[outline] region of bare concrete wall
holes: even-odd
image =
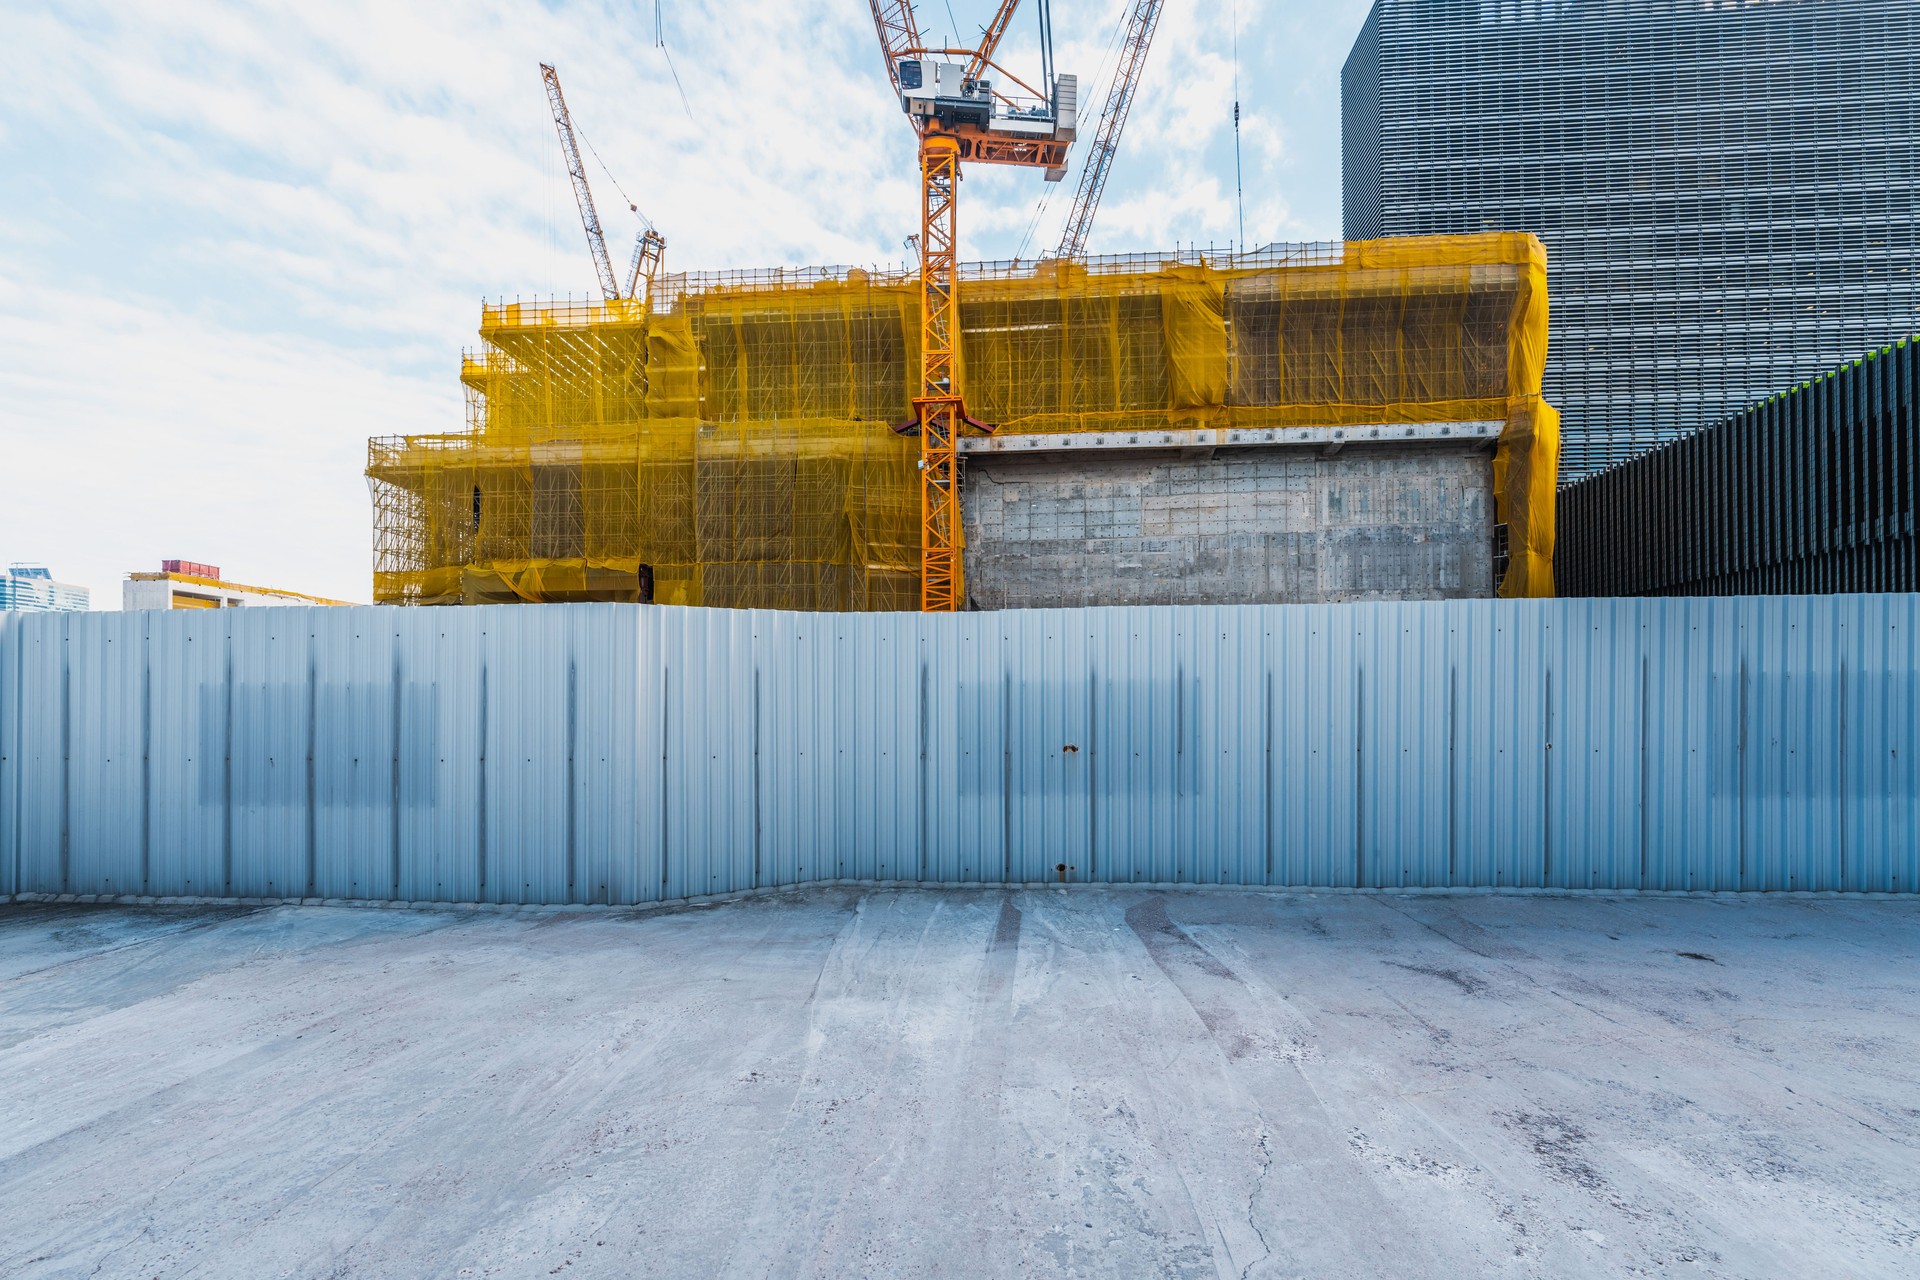
[[[1267,603],[1479,598],[1493,595],[1491,456],[1483,449],[1428,447],[1351,449],[1332,458],[1296,450],[1224,450],[1210,458],[1088,453],[969,458],[963,495],[966,586],[971,606],[984,609],[1127,604]]]

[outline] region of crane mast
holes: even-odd
[[[623,297],[613,269],[579,152],[572,123],[555,68],[543,62],[540,67],[557,132],[565,155],[577,203],[603,294],[609,302]]]
[[[1084,254],[1087,237],[1107,180],[1145,58],[1164,5],[1164,0],[1135,0],[1128,19],[1120,57],[1089,153],[1085,158],[1075,197],[1054,257],[1069,258]]]
[[[957,195],[962,161],[1041,168],[1049,182],[1063,178],[1077,119],[1077,81],[1070,74],[1051,79],[1037,92],[994,64],[993,56],[1019,1],[1001,0],[976,49],[925,49],[911,0],[869,0],[894,93],[919,136],[920,187],[921,378],[913,404],[919,429],[922,524],[922,609],[929,612],[958,610],[965,604],[957,440],[966,418],[961,388],[957,385],[958,315]],[[1022,100],[1000,92],[982,74],[991,67],[1029,94]],[[1047,5],[1039,5],[1042,47],[1050,63],[1051,36]],[[965,57],[965,64],[939,60],[948,55]]]

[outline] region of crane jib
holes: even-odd
[[[636,243],[626,288],[624,292],[615,274],[580,153],[576,134],[555,67],[541,62],[540,67],[555,126],[562,148],[601,291],[608,302],[642,298],[639,286],[643,279],[650,289],[664,251],[664,238],[650,226],[645,227]]]
[[[1111,168],[1111,164],[1165,0],[1136,0],[1129,14],[1119,62],[1096,131],[1091,157],[1082,170],[1075,199],[1053,257],[1066,258],[1081,256]]]

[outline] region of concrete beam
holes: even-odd
[[[1186,456],[1208,456],[1217,448],[1285,448],[1319,449],[1331,454],[1346,446],[1457,442],[1479,446],[1495,441],[1505,426],[1501,420],[1448,423],[1229,428],[1182,428],[1104,432],[1030,433],[1003,431],[990,436],[966,436],[958,443],[961,454],[984,455],[1104,451],[1179,450]]]

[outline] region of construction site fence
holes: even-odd
[[[951,615],[833,614],[601,605],[427,611],[362,607],[0,617],[0,892],[520,903],[641,903],[835,881],[1292,886],[1304,888],[1915,892],[1920,865],[1920,595],[1053,610]]]
[[[902,609],[917,599],[920,541],[913,402],[919,379],[919,288],[911,273],[847,268],[670,276],[646,303],[504,302],[482,308],[482,346],[461,361],[469,415],[465,432],[375,439],[368,454],[376,523],[375,599],[385,602],[432,603],[575,599],[838,610]],[[1273,248],[1225,257],[1193,252],[967,267],[960,290],[959,381],[973,419],[1006,433],[1503,421],[1495,462],[1496,506],[1509,548],[1503,595],[1550,595],[1559,418],[1540,396],[1547,318],[1544,248],[1531,235],[1491,234]]]

